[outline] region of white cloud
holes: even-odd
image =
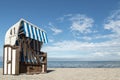
[[[68,18],[66,19],[72,22],[70,28],[75,36],[76,37],[83,39],[86,41],[90,41],[88,42],[84,42],[75,40],[64,40],[60,42],[55,42],[51,45],[49,46],[45,46],[43,49],[43,50],[48,52],[49,57],[56,58],[70,58],[77,59],[77,58],[81,60],[120,60],[120,10],[113,12],[111,16],[107,18],[105,23],[104,25],[104,29],[110,30],[113,32],[110,34],[104,34],[106,35],[100,34],[96,34],[91,36],[83,35],[85,36],[80,36],[79,34],[96,33],[100,33],[96,30],[93,31],[92,29],[94,21],[93,19],[88,17],[84,15],[76,14],[78,15],[69,15],[63,16]],[[92,39],[97,40],[95,39],[100,39],[101,41],[102,42],[94,43],[90,42]],[[104,39],[107,39],[105,42]],[[51,23],[50,25],[52,25]]]
[[[79,40],[90,41],[95,38],[88,36],[79,36],[79,33],[75,33],[74,31],[73,35],[75,38]]]
[[[107,24],[105,24],[105,29],[111,30],[116,33],[120,34],[120,20],[114,21],[115,20],[111,21]]]
[[[93,38],[86,36],[85,36],[81,38],[87,41],[93,40],[91,39]]]
[[[94,20],[93,19],[88,17],[85,15],[78,14],[76,15],[71,17],[70,20],[71,22],[72,20],[72,23],[71,27],[70,27],[72,31],[79,31],[81,33],[91,33],[92,32],[90,28],[94,25],[93,24]]]
[[[45,51],[52,52],[60,52],[61,53],[63,51],[75,51],[76,53],[76,51],[80,53],[81,54],[80,52],[85,52],[85,54],[88,50],[90,52],[88,53],[93,53],[100,52],[102,55],[105,51],[106,52],[110,54],[112,53],[113,55],[113,53],[117,54],[120,53],[120,43],[118,43],[119,41],[117,38],[116,40],[106,41],[107,42],[95,43],[83,42],[72,40],[74,41],[64,41],[55,43],[51,46],[48,46],[44,48]]]
[[[62,30],[60,29],[55,28],[51,28],[51,29],[54,33],[54,35],[56,35],[62,32]]]
[[[95,51],[94,56],[102,56],[102,57],[110,55],[119,55],[120,53],[115,53],[103,52],[96,52]]]
[[[58,22],[62,22],[65,21],[66,23],[66,21],[70,22],[70,26],[71,25],[69,29],[72,33],[73,37],[76,39],[91,40],[93,39],[90,37],[88,37],[84,36],[86,37],[81,37],[80,34],[95,33],[99,32],[96,30],[91,30],[94,28],[92,28],[94,21],[92,18],[85,16],[87,15],[79,14],[65,14],[67,15],[62,15],[64,16],[60,17],[56,19],[60,21]]]
[[[120,36],[120,10],[117,10],[113,12],[111,16],[106,19],[104,26],[105,29],[110,30],[113,32],[115,32],[113,33]]]
[[[86,57],[88,58],[89,56],[89,60],[91,59],[95,59],[99,58],[99,61],[101,57],[103,58],[105,57],[110,60],[113,56],[115,60],[115,55],[116,57],[119,56],[120,58],[120,46],[119,39],[115,39],[113,40],[99,43],[96,43],[82,42],[74,40],[70,41],[69,39],[69,41],[65,41],[54,43],[53,45],[44,47],[43,50],[48,52],[50,56],[48,57],[66,57],[67,55],[67,58],[81,58],[81,59]],[[83,55],[84,54],[86,55]]]
[[[57,20],[61,22],[62,22],[69,17],[70,17],[74,14],[67,14],[63,16],[56,19]]]
[[[63,16],[65,17],[70,17],[74,14],[67,14],[65,15]]]
[[[54,42],[54,39],[50,39],[49,37],[49,42]]]
[[[49,22],[48,26],[49,25],[51,30],[53,31],[53,35],[56,35],[62,32],[62,30],[57,28],[50,22]]]
[[[61,42],[54,43],[52,44],[54,45],[45,47],[45,51],[76,51],[82,49],[84,49],[86,47],[90,48],[94,45],[91,44],[93,43],[89,44],[86,42],[84,43],[76,41],[63,41]]]

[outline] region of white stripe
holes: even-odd
[[[42,34],[42,31],[40,31],[41,36],[42,40],[42,42],[44,42],[44,38]]]
[[[11,47],[7,48],[9,49],[8,52],[8,61],[11,61]],[[8,74],[11,74],[11,63],[8,63]]]
[[[32,39],[33,39],[33,33],[32,32],[31,25],[27,24],[29,25],[30,34]]]
[[[37,29],[38,39],[40,42],[40,38],[39,29]]]
[[[26,37],[29,37],[28,32],[27,25],[28,24],[24,22],[24,26],[26,34]]]
[[[15,68],[16,63],[15,65],[16,61],[15,58],[16,60],[16,50],[12,50],[12,58],[13,56],[12,61],[12,74],[15,74],[16,66]]]
[[[47,42],[47,38],[45,32],[43,32],[44,37],[45,41],[46,44]]]
[[[7,74],[7,69],[6,71],[7,67],[7,48],[3,49],[5,50],[4,53],[5,51],[4,56],[4,74]]]
[[[36,32],[35,31],[35,27],[33,27],[33,29],[35,40],[37,40]]]
[[[44,73],[44,67],[45,67],[43,63],[42,65],[42,73]]]

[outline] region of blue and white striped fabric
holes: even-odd
[[[24,30],[25,36],[39,41],[46,43],[48,43],[47,35],[46,32],[38,28],[33,26],[34,25],[30,25],[30,24],[23,21],[22,24],[22,26]]]

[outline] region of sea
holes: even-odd
[[[48,61],[47,65],[49,69],[50,68],[120,68],[120,61]],[[0,68],[4,67],[3,66],[3,62],[0,62]]]

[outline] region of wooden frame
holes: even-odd
[[[22,50],[22,47],[24,51],[22,52],[25,53],[24,55],[24,59],[26,54],[28,59],[30,61],[31,59],[32,62],[26,62],[28,61],[21,62],[20,60],[20,70],[19,68],[20,73],[34,74],[35,73],[46,73],[47,71],[47,53],[43,52],[40,51],[42,44],[42,43],[36,40],[31,39],[27,38],[24,38],[24,35],[23,38],[24,39],[21,39],[19,44],[22,45],[21,48]],[[21,44],[27,45],[27,49],[26,46],[24,46]],[[33,62],[34,60],[36,62]],[[28,51],[27,53],[25,52]],[[32,44],[32,48],[31,46]],[[24,60],[26,60],[25,58]],[[26,49],[28,50],[25,50]]]
[[[19,55],[19,47],[15,46],[17,47],[9,45],[4,45],[4,51],[3,49],[4,55],[3,53],[4,57],[3,60],[4,58],[3,62],[4,60],[3,69],[3,73],[4,75],[11,74],[19,74],[19,59],[18,61]],[[14,57],[14,58],[13,59],[13,57]]]
[[[46,73],[47,71],[47,53],[43,52],[40,52],[40,50],[42,45],[43,44],[37,41],[25,38],[21,39],[19,42],[19,46],[15,46],[7,45],[4,46],[4,50],[6,47],[9,47],[11,48],[11,55],[12,53],[12,49],[13,50],[15,49],[17,54],[19,54],[18,56],[20,57],[16,59],[19,64],[21,65],[17,66],[14,67],[19,68],[19,74],[20,73],[34,74],[35,73]],[[21,62],[19,58],[23,57],[21,55],[21,51],[24,55],[24,59],[25,61],[25,56],[28,55],[27,58],[32,60],[36,62],[26,62],[28,61]],[[7,55],[7,59],[8,63],[11,63],[11,71],[12,69],[12,62],[8,60],[9,56],[10,55]],[[30,43],[34,46],[32,50],[31,46]],[[7,48],[7,54],[9,53],[9,49]],[[8,73],[8,71],[6,74],[12,74],[12,72]],[[5,49],[4,51],[4,59],[5,57]],[[18,69],[16,69],[16,75],[18,71],[17,71]],[[13,59],[12,55],[11,56],[11,60]],[[8,66],[7,64],[7,69],[5,70],[8,70]],[[30,52],[27,52],[27,48],[28,50]],[[3,70],[3,74],[5,74],[5,73]],[[37,47],[35,47],[36,46],[37,44]],[[32,54],[29,54],[30,53]]]
[[[19,58],[21,57],[21,52],[20,54],[21,50],[21,48],[22,47],[18,46],[4,45],[4,51],[3,49],[4,53],[4,58],[2,59],[5,59],[6,57],[5,56],[7,53],[7,60],[7,64],[6,62],[7,67],[5,67],[5,64],[4,66],[6,60],[2,60],[4,61],[3,68],[3,73],[4,75],[9,74],[13,74],[12,69],[12,68],[14,65],[12,65],[12,62],[15,57],[16,63],[15,62],[16,65],[15,66],[16,70],[15,68],[15,74],[24,73],[31,74],[42,73],[46,73],[47,71],[47,53],[33,50],[31,51],[33,55],[33,57],[36,57],[37,63],[25,62],[21,62]],[[9,73],[8,71],[8,64],[10,63],[11,64],[10,71]],[[13,50],[17,51],[16,52],[16,57],[12,55],[13,53]],[[5,72],[4,68],[6,68],[6,70],[8,72]],[[9,52],[9,48],[11,48],[10,52],[11,51],[10,53]],[[7,51],[5,54],[5,49],[7,49]],[[9,54],[8,56],[9,53],[10,55],[11,53],[11,58],[10,56]],[[39,43],[38,43],[39,45],[41,44]],[[10,57],[10,59],[9,61],[9,57]],[[33,59],[35,58],[30,58]]]

